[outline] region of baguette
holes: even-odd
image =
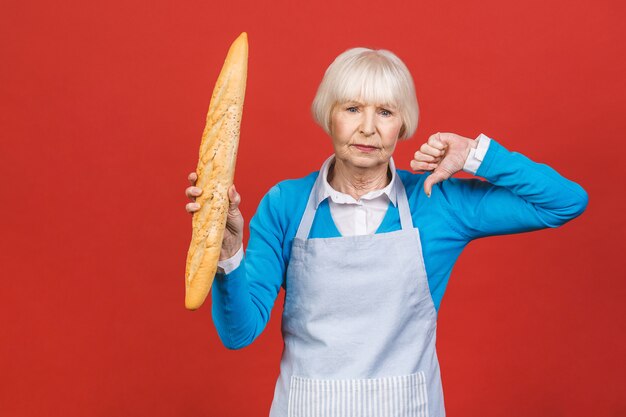
[[[228,190],[233,181],[246,84],[248,51],[247,35],[244,31],[231,46],[213,91],[200,147],[198,164],[196,172],[198,176],[196,185],[204,191],[196,200],[200,205],[200,210],[194,213],[192,223],[193,228],[192,237],[187,256],[185,281],[186,285],[185,307],[190,310],[196,310],[203,304],[210,290],[217,268],[229,205]]]

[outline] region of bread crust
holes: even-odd
[[[196,200],[200,205],[200,210],[194,213],[192,223],[192,237],[187,256],[185,281],[186,285],[185,307],[190,310],[196,310],[203,304],[210,290],[217,268],[229,206],[228,191],[233,182],[247,76],[248,45],[247,35],[244,31],[233,43],[230,48],[212,94],[199,152],[199,159],[196,171],[198,178],[195,186],[202,188],[203,192]]]

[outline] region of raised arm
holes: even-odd
[[[478,157],[481,161],[475,174],[488,180],[468,179],[447,179],[463,168],[463,163],[473,148],[476,153],[477,141],[449,133],[442,133],[431,136],[428,141],[428,147],[422,147],[411,164],[413,168],[432,172],[424,183],[425,192],[436,193],[451,218],[458,222],[458,232],[469,240],[491,235],[517,233],[549,227],[557,227],[578,216],[586,209],[588,199],[587,194],[581,186],[565,178],[549,166],[535,162],[521,154],[509,151],[494,140],[484,137],[488,146],[481,146],[483,152]]]
[[[242,251],[232,259],[220,262],[221,266],[231,261],[223,274],[217,274],[212,289],[212,313],[214,324],[223,343],[228,349],[239,349],[252,343],[264,329],[270,317],[270,313],[282,284],[285,270],[285,263],[282,253],[284,236],[275,204],[280,192],[278,187],[274,187],[261,201],[256,213],[250,222],[250,236],[245,257]]]

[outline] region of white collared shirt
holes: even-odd
[[[335,155],[326,160],[320,170],[324,185],[318,190],[317,201],[318,206],[324,199],[329,198],[329,206],[332,219],[342,236],[374,234],[382,222],[390,201],[395,207],[397,203],[393,185],[394,181],[398,181],[394,161],[390,159],[389,168],[391,175],[391,181],[385,188],[367,193],[358,200],[347,194],[342,193],[333,189],[328,182],[328,172]],[[472,148],[464,164],[463,171],[474,175],[478,169],[489,147],[490,138],[481,133],[477,139],[477,148]],[[218,267],[223,269],[228,274],[238,267],[243,257],[243,245],[234,256],[226,260],[218,262]]]
[[[389,184],[382,189],[371,191],[364,195],[358,200],[347,194],[342,193],[333,189],[328,181],[328,174],[334,160],[334,155],[326,160],[319,171],[322,178],[322,188],[319,192],[317,201],[320,202],[329,197],[329,206],[332,218],[342,236],[374,234],[384,218],[390,201],[396,206],[396,195],[392,192],[393,184],[396,179],[396,172],[393,158],[390,159],[389,166],[391,177]]]

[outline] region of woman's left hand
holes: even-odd
[[[432,171],[432,174],[427,177],[424,183],[424,190],[429,198],[431,194],[432,186],[449,178],[462,169],[471,149],[477,146],[476,141],[453,133],[437,133],[430,136],[427,142],[422,145],[419,151],[415,152],[414,159],[410,162],[411,168],[415,171]]]

